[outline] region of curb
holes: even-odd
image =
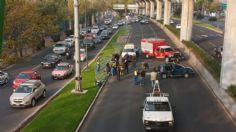
[[[28,116],[15,127],[12,131],[15,132],[20,132],[20,130],[28,124],[38,113],[40,111],[47,106],[47,104],[51,102],[55,97],[59,95],[59,94],[65,87],[66,86],[74,80],[74,77],[71,79],[64,85],[55,93],[47,100],[40,106]],[[119,30],[117,30],[113,35],[107,42],[100,50],[94,58],[95,59],[90,60],[89,64],[87,65],[91,65],[91,63],[93,63],[103,50],[103,49],[107,48],[106,47],[117,33],[118,33]],[[85,67],[81,70],[83,71],[87,68]],[[82,121],[81,125],[83,123]],[[86,118],[85,116],[84,118]]]
[[[90,105],[82,119],[76,129],[75,132],[78,132],[81,128],[83,126],[84,122],[86,119],[89,113],[93,107],[93,106],[97,100],[100,94],[107,82],[109,78],[110,77],[108,77],[103,84],[99,89],[99,90],[96,95],[94,99]]]
[[[210,90],[217,100],[222,106],[225,111],[233,122],[236,127],[236,105],[234,100],[226,93],[224,89],[220,88],[220,86],[219,84],[210,73],[198,59],[195,55],[195,54],[190,52],[192,51],[188,49],[174,34],[161,24],[155,21],[156,20],[150,20],[163,30],[166,34],[171,40],[178,48],[183,48],[185,53],[189,56],[190,60],[189,58],[188,62],[191,66],[192,65],[195,70],[199,75],[201,79]]]
[[[75,132],[78,132],[81,128],[83,126],[84,122],[86,119],[89,113],[93,107],[93,106],[98,98],[102,90],[107,82],[109,78],[110,77],[108,77],[100,88],[93,100],[86,112],[79,124],[76,129]],[[95,61],[100,54],[107,46],[118,32],[120,30],[117,30],[115,34],[110,38],[104,46],[95,57],[92,61]]]

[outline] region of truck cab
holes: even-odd
[[[156,58],[166,58],[175,54],[177,51],[173,50],[171,47],[166,45],[167,46],[161,46],[157,47],[156,52],[155,50],[155,54],[154,52]]]

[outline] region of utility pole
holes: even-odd
[[[3,22],[4,24],[4,19],[5,5],[5,0],[1,0],[0,3],[0,56],[1,56],[3,41],[3,24],[4,26]]]
[[[75,45],[75,71],[76,73],[75,78],[76,84],[74,92],[83,92],[81,85],[81,71],[80,56],[80,51],[79,36],[79,5],[78,0],[74,0],[74,29]]]
[[[87,0],[85,0],[85,28],[87,32]],[[88,47],[86,43],[86,70],[88,67]]]

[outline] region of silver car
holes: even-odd
[[[23,83],[14,91],[10,97],[10,105],[13,107],[21,107],[30,106],[34,107],[36,103],[36,99],[37,100],[41,97],[46,97],[46,89],[44,84],[39,80],[30,80]]]
[[[0,85],[7,84],[9,80],[9,76],[8,73],[1,71],[0,72]]]

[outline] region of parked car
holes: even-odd
[[[1,71],[0,72],[0,85],[7,84],[9,81],[9,76],[7,72]]]
[[[86,49],[82,48],[80,50],[80,61],[82,61],[82,62],[86,60],[87,58],[86,53]],[[74,55],[74,59],[75,61],[75,57]]]
[[[184,60],[185,58],[181,52],[178,52],[174,53],[174,54],[169,56],[166,58],[166,62],[172,62],[179,63],[179,62]]]
[[[107,28],[108,33],[111,35],[113,33],[113,29],[111,28]]]
[[[102,38],[99,36],[97,36],[93,39],[95,44],[99,44],[102,43]]]
[[[143,19],[139,22],[142,24],[148,24],[149,22],[149,20],[147,19]]]
[[[108,27],[105,25],[101,25],[99,28],[100,31],[102,31],[106,29]]]
[[[59,55],[55,54],[49,54],[44,57],[42,62],[41,63],[42,68],[51,68],[56,66],[62,59],[63,58]]]
[[[99,31],[99,27],[97,26],[93,26],[91,29],[91,33],[98,34]]]
[[[65,39],[65,41],[68,47],[70,47],[70,48],[74,46],[75,40],[74,39],[74,35],[71,35]]]
[[[109,39],[109,32],[107,30],[103,30],[100,35],[103,40],[108,39]]]
[[[73,66],[66,62],[61,62],[61,64],[60,62],[52,72],[52,79],[64,79],[69,77],[73,74],[74,70],[73,71]]]
[[[112,29],[116,29],[115,30],[119,28],[119,25],[115,24],[112,26]]]
[[[130,43],[125,45],[121,54],[122,59],[124,57],[125,57],[126,54],[129,54],[127,55],[136,57],[135,47],[134,44]]]
[[[181,25],[180,24],[176,24],[176,29],[181,29]]]
[[[13,107],[21,107],[30,106],[34,107],[36,103],[37,100],[41,97],[46,97],[46,91],[45,84],[44,84],[39,80],[29,80],[23,83],[15,90],[10,97],[10,105]]]
[[[87,38],[87,37],[83,39],[83,41],[81,45],[82,47],[86,47],[86,46],[90,48],[95,48],[95,44],[93,40],[93,38]]]
[[[67,51],[68,53],[69,49],[67,43],[64,41],[59,41],[61,42],[57,42],[54,46],[53,51],[55,54],[64,55]]]
[[[41,80],[41,75],[37,72],[39,71],[33,70],[27,70],[23,71],[18,74],[13,82],[12,89],[13,87],[13,91],[14,90],[18,87],[23,83],[29,80]]]
[[[166,63],[159,65],[158,69],[161,77],[161,78],[165,78],[180,77],[188,78],[192,76],[194,76],[194,72],[192,68],[183,66],[179,64],[173,63]]]

